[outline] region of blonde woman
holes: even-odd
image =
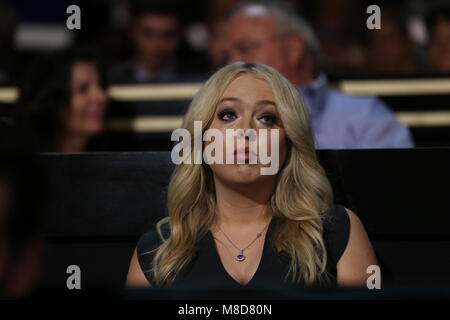
[[[282,75],[272,68],[261,64],[237,62],[218,70],[204,85],[194,98],[183,122],[183,127],[189,131],[194,140],[194,120],[202,120],[202,130],[217,129],[223,133],[227,129],[278,129],[278,141],[267,140],[268,146],[275,142],[279,147],[279,171],[273,175],[262,175],[260,168],[269,166],[260,162],[239,164],[181,164],[177,166],[170,181],[168,193],[168,217],[157,223],[157,230],[146,233],[140,239],[133,255],[127,279],[127,286],[173,287],[185,285],[190,287],[221,286],[233,287],[284,286],[366,286],[368,266],[378,264],[375,255],[362,223],[352,211],[334,203],[331,186],[316,158],[308,116],[299,93]],[[246,136],[246,149],[233,151],[235,156],[249,157],[249,142]]]

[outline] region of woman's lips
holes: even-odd
[[[244,147],[246,148],[235,149],[234,154],[235,155],[239,153],[249,153],[249,147]]]
[[[248,147],[246,147],[242,149],[237,149],[234,151],[234,155],[238,158],[236,159],[241,159],[247,161],[250,159],[250,154],[254,155],[256,159],[256,153],[252,151],[250,151]]]

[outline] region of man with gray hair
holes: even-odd
[[[305,20],[279,5],[272,2],[244,2],[235,7],[226,18],[224,32],[224,48],[227,55],[227,62],[244,61],[261,63],[274,67],[299,88],[304,97],[305,103],[310,113],[316,148],[321,149],[384,148],[408,148],[414,146],[409,130],[398,121],[395,116],[382,101],[374,97],[350,96],[329,88],[326,77],[320,70],[320,48],[319,43],[312,29]]]

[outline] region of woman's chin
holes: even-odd
[[[91,123],[84,128],[84,133],[85,131],[86,135],[94,136],[100,134],[104,129],[104,124],[102,123]]]
[[[264,180],[266,176],[261,175],[261,166],[257,165],[245,164],[236,164],[235,167],[228,177],[229,180],[234,180],[235,183],[248,184],[255,183]]]

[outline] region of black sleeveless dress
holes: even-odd
[[[286,255],[277,253],[271,246],[271,241],[279,218],[274,216],[269,225],[266,236],[262,255],[259,266],[252,279],[245,285],[238,283],[224,268],[217,251],[212,233],[208,231],[197,243],[198,252],[179,275],[171,287],[192,288],[209,286],[213,288],[221,287],[234,288],[239,288],[284,287],[305,287],[301,284],[292,285],[286,277],[289,266],[289,260]],[[348,215],[344,207],[340,205],[334,205],[324,222],[324,241],[327,251],[327,270],[331,280],[325,284],[317,284],[318,287],[335,287],[337,273],[336,266],[347,245],[350,231],[350,223]],[[141,235],[137,245],[137,255],[140,266],[148,281],[154,286],[154,282],[150,271],[153,257],[153,250],[162,243],[155,230]]]

